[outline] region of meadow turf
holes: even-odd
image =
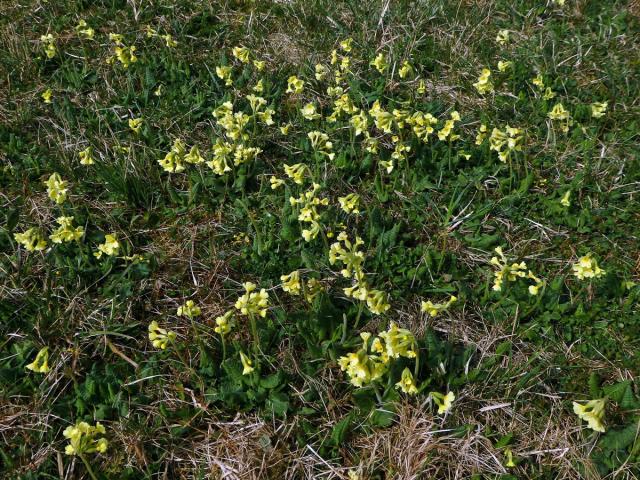
[[[0,0],[0,478],[5,479],[560,479],[640,479],[640,7],[636,1],[570,0],[262,0],[248,1]]]

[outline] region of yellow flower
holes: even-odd
[[[288,87],[286,91],[286,93],[290,93],[297,94],[301,93],[303,90],[304,85],[304,81],[300,79],[296,76],[295,75],[289,77],[287,83],[288,81]]]
[[[216,322],[216,326],[214,329],[215,332],[222,336],[228,334],[231,330],[231,326],[229,322],[233,315],[233,311],[231,310],[225,313],[224,315],[216,317],[215,322]]]
[[[350,125],[354,128],[355,132],[354,132],[356,137],[367,130],[368,126],[368,118],[365,112],[361,111],[360,113],[352,116],[350,120]]]
[[[245,352],[240,351],[240,356],[243,369],[242,375],[247,375],[253,372],[254,371],[253,362],[243,353]]]
[[[356,214],[360,213],[358,206],[360,198],[359,194],[352,193],[340,198],[339,196],[338,201],[342,210],[346,213],[352,213]]]
[[[435,304],[430,301],[423,301],[421,305],[421,310],[426,313],[432,317],[436,316],[440,313],[448,309],[451,305],[457,301],[457,297],[451,295],[448,301],[444,303],[435,303]]]
[[[382,340],[384,340],[384,346],[386,351],[386,355],[390,358],[401,358],[399,357],[414,358],[417,356],[417,344],[414,336],[408,329],[398,328],[395,322],[391,322],[388,330],[380,333],[379,335]]]
[[[188,163],[196,165],[199,164],[204,163],[204,159],[200,153],[198,146],[194,146],[190,149],[189,153],[184,156],[184,161]]]
[[[506,45],[509,41],[509,37],[510,33],[508,30],[504,29],[499,31],[496,37],[496,42],[501,45]]]
[[[461,117],[457,111],[453,111],[450,115],[450,119],[445,121],[445,124],[442,129],[438,131],[438,136],[439,140],[444,141],[448,139],[451,141],[457,140],[461,136],[452,133],[455,125],[455,122],[460,120]]]
[[[47,192],[50,199],[55,201],[58,205],[64,203],[67,197],[68,187],[67,188],[68,183],[65,181],[63,181],[58,173],[53,173],[46,182],[44,182],[47,187]]]
[[[93,28],[89,27],[88,26],[85,20],[81,19],[78,23],[75,28],[78,33],[79,34],[87,38],[88,39],[93,39],[95,34],[95,30]]]
[[[545,100],[549,100],[554,98],[556,94],[552,91],[551,87],[546,87],[545,91],[542,97]]]
[[[43,347],[37,354],[33,362],[27,365],[26,364],[26,368],[34,372],[39,373],[47,373],[50,369],[48,365],[48,347]]]
[[[504,72],[513,67],[513,62],[509,61],[499,61],[498,64],[498,69],[500,72]]]
[[[542,74],[538,73],[531,81],[540,91],[544,90],[545,86]]]
[[[571,204],[570,200],[571,190],[567,190],[560,201],[560,204],[566,207],[569,207]]]
[[[400,381],[396,383],[395,387],[401,389],[401,391],[410,395],[418,394],[418,389],[415,382],[414,378],[409,368],[405,368],[402,373]]]
[[[481,145],[485,140],[487,136],[487,133],[488,129],[487,125],[483,123],[483,124],[480,125],[478,132],[476,136],[475,143],[477,145]]]
[[[570,114],[564,107],[561,103],[557,103],[548,114],[548,117],[553,120],[566,120],[570,118]]]
[[[364,260],[364,253],[357,248],[365,243],[361,238],[356,236],[355,242],[352,243],[345,232],[341,232],[338,236],[337,241],[330,246],[329,257],[330,264],[332,265],[339,261],[343,263],[345,267],[341,270],[341,274],[346,278],[350,278],[356,273],[361,271],[361,266]]]
[[[262,72],[264,69],[266,65],[266,63],[265,61],[253,60],[253,64],[258,72]]]
[[[115,256],[119,253],[120,245],[115,234],[106,234],[105,237],[105,243],[98,245],[98,251],[94,252],[94,256],[99,259],[105,254],[109,256]]]
[[[14,233],[14,237],[16,241],[20,244],[24,246],[27,251],[40,251],[46,249],[46,242],[36,228],[31,228],[22,233]]]
[[[562,103],[557,103],[548,114],[548,116],[551,120],[563,122],[561,126],[561,130],[566,133],[569,129],[573,122],[571,118],[570,112],[565,109]]]
[[[525,272],[527,268],[526,263],[524,262],[508,264],[508,260],[504,254],[501,247],[496,247],[495,252],[499,254],[499,258],[495,256],[491,259],[490,263],[498,267],[498,269],[494,274],[495,279],[494,280],[493,291],[501,291],[505,279],[511,282],[515,281],[518,278],[522,278],[528,275]]]
[[[165,350],[168,344],[174,341],[176,337],[175,333],[159,327],[158,321],[152,321],[148,327],[148,335],[149,339],[152,343],[155,348],[159,348]]]
[[[139,117],[141,118],[129,119],[128,121],[128,125],[131,130],[136,134],[139,134],[141,128],[143,123],[143,118]]]
[[[308,138],[310,139],[312,148],[317,151],[323,154],[327,155],[330,160],[333,160],[335,154],[331,152],[333,145],[329,140],[329,138],[327,134],[317,131],[312,131],[307,134]]]
[[[92,156],[92,147],[87,147],[87,148],[79,152],[80,164],[83,165],[91,165],[95,163],[95,162]]]
[[[360,334],[363,341],[363,345],[361,349],[356,352],[350,353],[338,359],[338,363],[342,371],[346,371],[351,383],[357,387],[361,387],[366,384],[371,383],[379,379],[385,374],[388,369],[387,364],[380,355],[368,354],[368,341],[371,336],[369,332],[364,332]]]
[[[201,314],[201,310],[199,306],[197,306],[193,300],[189,300],[183,305],[177,308],[177,316],[184,316],[188,318],[193,318],[198,316]]]
[[[516,465],[513,459],[513,455],[512,451],[508,448],[505,451],[506,461],[505,465],[507,468],[511,468],[516,467]]]
[[[74,227],[72,225],[74,218],[73,216],[62,216],[57,218],[56,222],[60,225],[49,237],[53,243],[57,243],[57,244],[66,242],[77,241],[81,239],[84,234],[84,230],[82,226]]]
[[[498,157],[502,162],[506,162],[511,156],[513,152],[521,151],[523,138],[521,129],[511,127],[507,125],[504,132],[494,127],[489,139],[490,145],[490,150],[498,151]]]
[[[367,290],[366,300],[367,308],[374,314],[381,314],[389,310],[390,306],[388,302],[388,298],[386,293],[382,291],[373,289]]]
[[[318,280],[314,278],[310,278],[307,282],[303,289],[304,295],[305,300],[309,303],[313,303],[318,294],[323,291],[322,284]]]
[[[178,42],[169,34],[165,34],[160,37],[165,41],[165,45],[169,48],[173,48],[177,46]]]
[[[314,120],[320,118],[321,116],[320,114],[316,113],[316,108],[314,104],[312,103],[307,103],[305,106],[300,109],[300,111],[303,117],[308,120]]]
[[[483,68],[481,74],[476,83],[473,84],[477,91],[482,94],[490,93],[494,91],[494,86],[490,79],[491,72],[488,68]]]
[[[588,426],[593,430],[599,432],[605,432],[605,428],[603,422],[604,418],[606,399],[602,399],[590,400],[584,405],[577,402],[573,402],[573,411],[579,418],[588,422]]]
[[[53,93],[51,88],[47,88],[41,95],[42,98],[45,104],[50,104],[53,102],[51,101]]]
[[[250,61],[250,53],[249,48],[237,46],[239,47],[234,47],[232,50],[232,55],[237,59],[243,63],[248,64]]]
[[[69,443],[65,448],[65,454],[72,455],[90,453],[105,453],[108,447],[108,441],[103,436],[106,432],[104,426],[98,422],[94,427],[85,422],[79,422],[74,426],[70,426],[65,429],[63,433],[64,437],[68,439]]]
[[[289,274],[280,276],[280,278],[283,283],[282,287],[283,291],[288,292],[293,295],[300,295],[301,286],[299,278],[299,271],[295,270]]]
[[[417,92],[417,93],[422,95],[423,94],[426,92],[426,84],[424,80],[425,79],[420,79],[418,83]]]
[[[267,312],[269,295],[264,288],[259,291],[254,291],[258,288],[253,282],[245,282],[243,285],[246,293],[239,297],[235,304],[235,308],[239,310],[244,315],[258,315],[265,318]]]
[[[384,74],[390,65],[388,64],[385,56],[383,53],[379,53],[375,58],[375,59],[370,62],[370,65],[375,67],[378,71],[380,74]]]
[[[111,40],[115,43],[114,50],[114,55],[108,58],[107,63],[111,64],[117,59],[121,63],[124,68],[128,68],[131,64],[137,62],[137,58],[134,52],[136,51],[136,47],[132,45],[127,47],[122,42],[123,38],[122,35],[116,34],[110,34],[109,36]]]
[[[430,392],[430,396],[438,406],[438,414],[442,414],[446,413],[450,410],[454,400],[456,398],[454,393],[450,392],[445,395],[441,394],[437,392]]]
[[[576,262],[572,267],[574,274],[579,280],[583,280],[587,278],[598,278],[605,274],[606,272],[598,266],[598,264],[596,260],[592,258],[590,253],[586,255],[581,257]]]
[[[291,122],[280,126],[280,130],[283,136],[284,134],[285,136],[289,134],[289,131],[292,126]]]
[[[316,80],[321,81],[325,78],[328,72],[327,68],[321,64],[317,64],[316,66],[315,64],[315,76]]]
[[[56,56],[57,50],[55,42],[55,38],[51,33],[41,36],[40,39],[43,44],[43,48],[46,56],[50,59]]]
[[[286,175],[290,178],[297,184],[302,184],[304,180],[304,175],[306,171],[307,167],[301,163],[291,165],[284,165],[284,170]]]
[[[528,288],[529,293],[534,296],[538,294],[540,289],[544,284],[543,280],[534,275],[532,271],[530,269],[526,277],[534,281],[535,283],[534,285],[530,285]]]
[[[186,147],[183,141],[179,139],[176,139],[173,144],[172,149],[167,153],[163,159],[157,160],[164,170],[170,173],[175,173],[184,171],[185,167],[183,163],[185,161]],[[214,154],[215,152],[215,146],[214,148]]]
[[[272,176],[271,175],[270,180],[271,189],[274,190],[278,189],[281,186],[285,184],[285,180],[275,177],[277,176]]]
[[[591,116],[594,118],[600,118],[604,116],[606,112],[608,106],[608,102],[596,102],[591,104]]]
[[[230,66],[216,66],[216,74],[220,79],[225,81],[225,86],[229,86],[233,85],[232,75],[231,77],[232,70]]]
[[[413,68],[411,64],[406,60],[405,60],[399,70],[399,75],[401,79],[404,79],[413,73]]]
[[[352,48],[353,38],[348,38],[340,42],[340,48],[347,53],[351,52]]]
[[[264,91],[264,83],[262,79],[260,79],[257,83],[252,89],[254,92],[259,93],[263,93]]]

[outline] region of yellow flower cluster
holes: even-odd
[[[125,69],[138,60],[135,54],[136,49],[135,45],[127,46],[123,43],[123,36],[119,34],[110,33],[109,38],[114,44],[114,55],[107,58],[107,64],[113,64],[116,60],[120,62]]]
[[[360,334],[363,341],[362,347],[358,351],[349,353],[337,360],[341,370],[347,372],[351,383],[358,388],[381,379],[388,372],[391,361],[403,357],[412,359],[417,357],[417,346],[414,335],[408,330],[400,328],[392,322],[388,330],[382,332],[370,342],[372,334],[366,331]],[[415,394],[419,391],[410,370],[406,368],[402,373],[400,381],[395,386],[408,394]]]
[[[214,327],[214,331],[220,335],[223,336],[227,334],[231,331],[231,326],[230,321],[233,316],[233,311],[229,309],[224,315],[216,317],[215,322],[217,327]]]
[[[446,413],[450,410],[455,399],[456,398],[454,393],[450,392],[445,395],[437,392],[430,392],[430,398],[435,402],[438,407],[438,414],[442,415]]]
[[[283,283],[282,286],[283,291],[287,292],[293,295],[300,295],[301,285],[299,276],[299,272],[300,271],[296,270],[286,275],[282,275],[280,278]]]
[[[184,316],[188,318],[194,318],[201,315],[201,308],[195,304],[194,300],[187,300],[184,305],[178,307],[177,312],[177,316]]]
[[[390,306],[387,300],[387,295],[380,290],[370,289],[366,281],[362,265],[364,261],[364,254],[358,247],[364,244],[363,240],[358,236],[352,244],[345,232],[341,232],[337,237],[337,241],[330,246],[329,257],[330,264],[332,265],[339,261],[343,264],[343,268],[340,273],[344,278],[353,278],[356,282],[350,287],[343,288],[345,295],[366,302],[367,307],[373,314],[381,314],[388,310]]]
[[[494,128],[489,139],[490,149],[497,152],[499,158],[502,162],[506,162],[511,156],[513,152],[517,152],[522,150],[522,144],[523,138],[521,129],[510,127],[508,124],[503,131],[497,128]],[[479,138],[477,138],[476,143],[478,142]]]
[[[316,196],[321,185],[314,183],[310,189],[300,194],[297,198],[292,196],[288,199],[292,206],[298,205],[300,208],[298,218],[299,222],[309,223],[310,227],[302,230],[302,236],[305,241],[309,242],[317,237],[320,231],[320,214],[317,209],[320,206],[326,206],[330,201],[326,198],[321,199]]]
[[[33,362],[27,365],[26,364],[26,368],[34,372],[39,373],[48,373],[50,369],[48,363],[49,354],[48,353],[48,347],[42,347],[37,354]]]
[[[432,317],[436,317],[440,313],[448,309],[451,305],[457,301],[457,297],[452,295],[451,295],[448,301],[443,303],[434,303],[430,301],[422,301],[421,306],[421,311],[426,313]]]
[[[93,152],[92,147],[87,147],[87,148],[79,152],[80,164],[83,165],[91,165],[95,163],[94,159],[93,158]]]
[[[252,361],[244,352],[240,351],[240,356],[243,369],[242,375],[247,375],[253,372],[254,370],[253,363]]]
[[[158,160],[158,162],[166,172],[173,173],[178,173],[184,171],[186,163],[197,165],[203,163],[204,159],[201,155],[197,146],[193,146],[187,154],[185,143],[180,139],[175,139],[171,149],[163,159]]]
[[[45,239],[42,236],[37,229],[32,227],[22,233],[14,233],[14,237],[16,241],[20,244],[24,246],[27,251],[40,251],[45,249],[47,244]]]
[[[143,124],[143,118],[133,118],[128,120],[128,125],[134,134],[139,134]]]
[[[572,267],[573,272],[576,277],[581,280],[592,278],[598,278],[607,273],[599,267],[597,260],[593,259],[590,253],[583,256],[578,259],[578,260]]]
[[[264,288],[260,289],[260,291],[256,291],[257,287],[253,282],[245,282],[243,286],[245,290],[244,294],[238,298],[235,304],[235,308],[241,312],[241,314],[248,316],[258,315],[264,318],[267,312],[269,296]]]
[[[591,109],[591,116],[594,118],[599,118],[603,117],[606,113],[608,106],[608,102],[595,102],[590,105]]]
[[[480,94],[490,93],[494,91],[494,86],[490,78],[491,76],[491,71],[487,68],[483,68],[479,77],[477,81],[473,85]]]
[[[73,227],[74,216],[61,216],[56,219],[59,226],[50,236],[51,241],[58,244],[66,242],[77,241],[81,239],[84,234],[84,228],[81,226]]]
[[[599,432],[605,432],[605,427],[603,422],[604,418],[606,399],[589,400],[585,405],[583,405],[577,402],[573,402],[573,411],[579,418],[588,422],[588,426],[593,430]]]
[[[148,327],[148,333],[149,339],[152,343],[155,348],[159,348],[165,350],[168,344],[173,342],[176,337],[175,333],[167,330],[160,327],[157,321],[152,321]]]
[[[56,56],[57,50],[55,41],[55,37],[50,33],[49,34],[40,36],[40,41],[42,42],[44,51],[48,59],[50,59]]]
[[[360,196],[354,192],[343,197],[339,197],[338,201],[342,210],[346,213],[351,213],[356,214],[360,213],[358,206],[359,204]]]
[[[509,264],[507,259],[501,247],[496,247],[495,251],[500,258],[495,256],[491,258],[491,264],[498,267],[494,274],[494,280],[493,291],[501,291],[504,283],[505,279],[510,282],[514,282],[519,278],[527,278],[533,280],[534,284],[528,287],[530,295],[537,295],[544,282],[539,278],[535,276],[531,270],[527,270],[527,266],[525,262],[515,263]]]
[[[95,30],[87,25],[87,23],[84,19],[80,19],[78,23],[75,28],[76,32],[80,35],[88,39],[93,39],[95,35]]]
[[[108,441],[101,435],[105,435],[106,431],[103,425],[98,422],[93,426],[85,422],[78,422],[76,425],[67,427],[63,432],[64,437],[68,439],[69,443],[65,448],[65,454],[70,455],[82,455],[86,453],[105,453],[108,447]]]
[[[573,123],[570,112],[566,110],[562,103],[557,103],[548,114],[548,116],[551,120],[561,122],[561,130],[566,133],[570,127]]]
[[[64,203],[67,197],[68,187],[68,183],[62,179],[58,173],[53,173],[45,183],[47,187],[47,192],[50,199],[54,201],[58,204]]]
[[[104,243],[98,245],[98,251],[94,252],[94,256],[99,259],[102,258],[103,254],[110,256],[117,256],[119,252],[120,245],[115,234],[106,234]]]
[[[328,135],[322,132],[317,131],[313,131],[306,134],[311,142],[311,145],[314,150],[319,153],[325,155],[331,160],[336,156],[332,151],[333,145],[329,140]]]

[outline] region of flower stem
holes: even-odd
[[[93,471],[93,470],[90,464],[86,458],[82,453],[78,453],[87,470],[92,480],[99,480]]]

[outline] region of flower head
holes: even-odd
[[[67,427],[63,433],[64,437],[68,439],[69,443],[64,450],[67,455],[81,455],[87,453],[102,453],[106,452],[108,445],[108,441],[103,436],[106,432],[104,426],[98,422],[94,427],[85,422],[78,422],[76,425]]]
[[[280,278],[283,283],[281,288],[286,292],[288,292],[293,295],[300,295],[301,286],[299,278],[299,271],[295,270],[289,274],[280,276]]]
[[[445,395],[437,392],[430,392],[430,396],[433,401],[438,405],[438,414],[445,414],[450,410],[455,399],[456,398],[454,393],[450,392]]]
[[[73,227],[74,216],[61,216],[56,219],[59,226],[49,237],[53,243],[62,243],[80,240],[84,234],[84,230],[82,226]]]
[[[197,306],[193,300],[187,300],[185,304],[177,308],[177,316],[184,316],[188,318],[195,318],[201,314],[201,310],[199,306]]]
[[[605,432],[605,428],[603,422],[605,410],[604,410],[606,403],[606,399],[601,399],[591,400],[584,404],[573,402],[573,411],[579,418],[588,422],[588,426],[593,430],[599,432]]]
[[[572,267],[573,273],[579,280],[583,280],[589,278],[599,278],[607,272],[600,268],[597,261],[591,257],[591,253],[589,253],[581,257],[578,260]]]
[[[244,315],[258,315],[261,317],[265,317],[267,312],[269,296],[264,288],[257,292],[257,286],[251,282],[245,282],[243,285],[245,292],[242,296],[239,297],[235,304],[235,308],[239,310]]]
[[[58,205],[64,203],[67,197],[68,187],[68,182],[63,180],[58,173],[53,173],[46,182],[44,182],[47,187],[47,192],[50,199],[55,201]]]
[[[45,249],[47,244],[43,237],[37,229],[33,227],[22,233],[14,233],[14,237],[16,241],[20,244],[24,246],[27,251],[40,251]]]
[[[229,333],[231,330],[230,320],[232,319],[233,315],[233,311],[229,309],[224,315],[216,317],[215,321],[216,323],[216,327],[214,327],[214,331],[220,335],[223,336]]]
[[[248,358],[244,352],[240,351],[240,356],[243,369],[242,375],[247,375],[253,372],[254,371],[253,362]]]
[[[443,303],[434,303],[430,301],[423,301],[421,305],[421,310],[426,313],[432,317],[436,316],[440,313],[448,309],[451,305],[457,301],[457,297],[452,295],[451,295],[448,301]]]
[[[87,148],[79,152],[80,164],[83,165],[91,165],[95,163],[95,162],[92,155],[93,152],[92,147],[87,147]]]
[[[400,381],[396,383],[395,387],[401,389],[401,391],[410,395],[413,395],[419,392],[415,382],[414,378],[409,368],[405,368],[402,373]]]
[[[165,350],[168,344],[174,341],[176,337],[175,333],[159,327],[158,321],[152,321],[149,325],[148,329],[148,333],[149,339],[152,343],[155,348],[159,348]]]
[[[48,363],[48,347],[43,347],[37,354],[33,362],[27,365],[26,364],[26,368],[34,372],[39,373],[47,373],[50,369]]]
[[[120,247],[116,234],[106,234],[104,243],[98,245],[98,251],[94,252],[94,256],[99,259],[101,258],[103,254],[110,256],[114,256],[118,255]]]

